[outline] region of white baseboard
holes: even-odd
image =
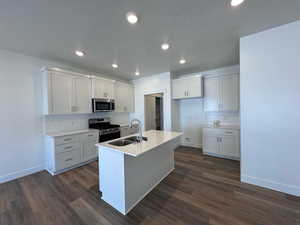
[[[46,168],[46,171],[50,173],[53,176],[58,175],[67,171],[80,167],[95,161],[99,159],[98,158],[99,157],[94,158],[85,162],[80,163],[70,167],[57,171],[53,171],[48,168]]]
[[[42,165],[38,165],[38,166],[22,170],[11,173],[1,176],[0,177],[0,183],[4,183],[21,177],[29,175],[34,173],[39,172],[45,169],[45,167],[42,163]]]
[[[181,141],[181,145],[189,147],[198,148],[202,148],[202,145],[200,144],[196,144],[188,142],[183,141],[182,143]]]
[[[300,197],[300,187],[294,185],[290,185],[276,182],[260,178],[245,175],[241,175],[241,182],[247,183],[259,186],[277,191],[293,195]]]

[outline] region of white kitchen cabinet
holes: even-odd
[[[62,73],[52,73],[51,72],[49,82],[50,80],[49,91],[50,96],[49,109],[50,109],[49,114],[63,114],[70,113],[72,112],[73,84],[73,77]]]
[[[74,77],[73,82],[74,87],[73,88],[73,95],[74,99],[73,104],[73,112],[80,113],[91,113],[91,81],[89,78],[83,77]]]
[[[240,158],[240,139],[239,130],[226,129],[216,128],[204,128],[203,131],[203,153],[209,155],[226,158],[237,160],[241,159]]]
[[[93,98],[99,98],[110,99],[114,99],[114,89],[115,81],[101,78],[93,77],[92,80],[92,92]]]
[[[172,80],[172,98],[175,99],[195,98],[198,98],[203,97],[203,86],[202,77],[200,76],[191,76],[193,77],[188,77],[176,79]]]
[[[205,97],[204,104],[204,110],[207,111],[219,111],[220,94],[219,91],[219,78],[217,77],[212,77],[210,78],[205,78],[204,81],[204,99]]]
[[[115,85],[115,111],[118,112],[134,112],[134,105],[135,101],[134,96],[134,87],[133,85],[121,82],[116,82]]]
[[[238,74],[232,74],[230,75],[226,75],[215,77],[206,77],[204,80],[204,111],[211,112],[231,112],[239,110],[239,78]]]
[[[44,114],[50,115],[65,114],[87,113],[91,113],[91,81],[89,76],[84,75],[66,71],[58,71],[51,69],[47,69],[49,70],[44,70],[43,79],[43,86]]]
[[[97,160],[98,152],[95,144],[98,143],[99,133],[97,130],[91,130],[89,131],[85,131],[82,133],[68,135],[58,136],[46,136],[45,140],[46,158],[47,163],[46,166],[47,171],[53,175],[55,175],[65,171],[82,165],[88,163],[93,160]]]

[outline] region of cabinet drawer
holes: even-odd
[[[80,150],[80,143],[68,143],[70,144],[66,144],[60,145],[55,147],[55,153],[60,153],[70,151],[76,150]]]
[[[79,142],[79,140],[78,135],[73,135],[71,136],[67,136],[59,137],[55,138],[55,145],[59,145],[66,144],[70,143]]]
[[[89,142],[98,143],[99,137],[99,136],[98,132],[91,132],[93,133],[88,133],[81,135],[82,141],[83,142]]]
[[[55,157],[55,170],[58,171],[72,166],[80,163],[80,158],[81,152],[78,150],[73,150],[75,151],[70,151],[57,154]]]
[[[229,129],[213,128],[204,128],[203,130],[204,136],[237,136],[239,135],[239,131],[237,130]]]

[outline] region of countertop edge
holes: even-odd
[[[86,133],[95,132],[99,132],[99,130],[95,129],[81,129],[83,130],[68,131],[64,132],[50,133],[46,133],[45,136],[50,137],[59,137],[73,135]]]
[[[159,145],[149,148],[148,150],[138,154],[133,154],[123,151],[119,150],[117,146],[107,145],[107,142],[103,143],[94,144],[98,147],[98,151],[99,151],[99,147],[103,147],[110,150],[125,154],[133,157],[137,157],[154,149],[157,147],[169,142],[177,138],[179,138],[184,134],[181,132],[174,132],[172,133],[177,133],[176,137],[173,137],[173,138],[166,141],[161,142]],[[120,139],[127,138],[125,137],[121,137],[123,138],[118,138]],[[132,136],[133,135],[129,135],[128,137]],[[116,140],[118,140],[117,138]]]

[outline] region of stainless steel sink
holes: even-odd
[[[138,142],[138,136],[134,136],[130,137],[123,139],[110,142],[108,144],[116,146],[124,146],[132,144]],[[143,137],[143,140],[146,141],[148,140],[147,137]]]
[[[129,140],[123,139],[122,140],[112,141],[114,142],[109,142],[108,144],[116,146],[125,146],[131,144],[135,143],[134,142]]]
[[[131,136],[133,137],[129,137],[125,139],[123,140],[126,140],[136,142],[138,142],[138,138],[140,137],[137,136]],[[143,140],[146,141],[149,139],[146,137],[142,137]]]

